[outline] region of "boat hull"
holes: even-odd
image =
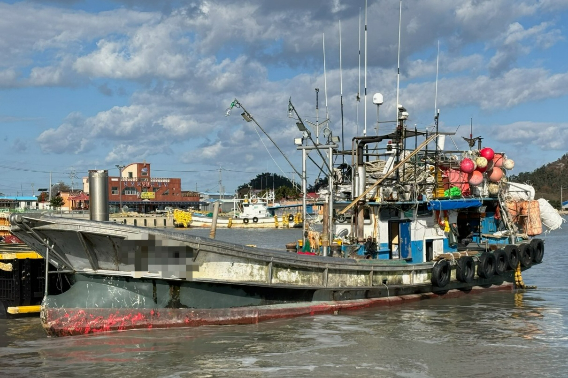
[[[142,309],[124,308],[58,308],[42,307],[41,314],[42,325],[47,333],[52,336],[71,336],[134,329],[170,328],[209,325],[255,324],[262,321],[303,316],[311,316],[325,314],[338,314],[339,312],[383,306],[390,306],[437,298],[454,298],[466,295],[476,294],[490,290],[512,290],[514,285],[508,281],[497,285],[486,287],[474,286],[467,290],[453,289],[439,293],[432,292],[375,298],[347,300],[341,301],[324,301],[289,303],[273,305],[230,308],[203,309],[183,308],[179,309],[167,308],[156,309],[146,308]]]
[[[50,336],[65,336],[136,329],[164,328],[227,324],[249,324],[273,319],[322,314],[380,306],[399,304],[433,298],[451,298],[469,293],[478,293],[484,290],[509,290],[513,288],[514,272],[508,272],[502,276],[495,276],[490,279],[478,278],[467,284],[455,280],[441,289],[429,284],[403,285],[384,285],[377,287],[326,288],[316,287],[295,288],[291,287],[276,287],[205,282],[184,282],[169,280],[156,280],[81,274],[68,274],[67,280],[74,282],[70,289],[58,295],[51,295],[44,299],[41,312],[42,325]]]

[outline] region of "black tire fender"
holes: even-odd
[[[532,261],[537,264],[542,262],[543,257],[544,253],[544,244],[543,240],[539,239],[532,239],[530,243],[533,249],[533,257]]]
[[[533,257],[533,249],[531,245],[527,243],[524,243],[520,245],[519,250],[519,260],[521,264],[522,267],[527,268],[531,266],[532,265]]]
[[[470,256],[463,256],[457,260],[456,277],[460,281],[465,283],[469,283],[473,280],[475,272],[475,266],[473,258]]]
[[[290,222],[294,221],[294,217],[291,213],[288,217],[288,221]]]
[[[477,269],[477,273],[480,278],[485,278],[487,279],[493,277],[495,273],[495,257],[492,253],[484,252],[480,255]]]
[[[495,258],[495,273],[496,275],[500,275],[504,274],[507,270],[509,265],[509,262],[506,254],[504,250],[502,249],[498,249],[493,252],[493,254]]]
[[[445,286],[449,283],[451,276],[451,269],[450,265],[448,261],[444,259],[442,259],[435,264],[432,269],[432,274],[431,281],[432,285],[441,288]]]
[[[519,262],[519,248],[515,245],[509,245],[505,246],[504,251],[507,256],[508,260],[508,267],[511,271],[512,270],[516,269]]]

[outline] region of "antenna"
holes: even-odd
[[[400,72],[400,54],[401,42],[400,44],[401,36],[401,22],[402,4],[402,0],[400,0],[399,11],[399,20],[398,41],[398,48],[397,69],[397,87],[396,100],[397,118],[398,120],[399,98],[399,94]]]
[[[323,58],[324,78],[324,89],[325,101],[326,115],[326,119],[330,118],[329,117],[328,109],[327,86],[326,72],[325,55],[325,33],[322,33],[323,53]]]
[[[364,36],[365,50],[364,73],[364,128],[363,135],[366,136],[367,124],[367,103],[366,99],[367,91],[367,39],[367,0],[365,0],[365,23]]]
[[[339,52],[340,74],[340,94],[341,116],[341,132],[342,150],[344,151],[345,150],[344,141],[344,124],[343,101],[343,95],[342,72],[342,54],[341,31],[341,22],[339,19]],[[344,165],[345,161],[345,156],[346,155],[342,154],[342,162]]]
[[[356,135],[360,135],[358,130],[359,126],[359,107],[361,88],[361,7],[359,10],[359,28],[358,30],[359,34],[358,41],[359,45],[358,60],[359,60],[358,67],[359,67],[358,72],[358,90],[356,99],[357,101],[357,114],[356,119],[357,127],[357,131]]]
[[[437,111],[437,103],[438,85],[438,78],[439,60],[439,45],[440,47],[439,40],[438,39],[437,50],[436,71],[436,75],[435,92],[435,115]]]

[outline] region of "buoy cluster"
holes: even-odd
[[[468,181],[470,185],[475,186],[481,185],[485,179],[491,183],[496,184],[500,182],[505,176],[505,170],[511,170],[514,166],[514,160],[506,158],[503,153],[495,153],[493,149],[486,147],[478,151],[477,150],[468,152],[466,157],[464,157],[460,163],[460,170],[463,172],[468,174]],[[490,193],[492,188],[490,187]]]

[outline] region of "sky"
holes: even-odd
[[[309,124],[324,123],[350,150],[352,138],[365,132],[370,136],[394,130],[398,80],[399,103],[408,110],[407,127],[433,131],[435,108],[440,110],[439,130],[457,133],[446,141],[446,149],[467,150],[463,136],[483,136],[483,145],[504,153],[516,162],[512,174],[531,171],[568,153],[568,40],[568,0],[402,0],[399,60],[399,0],[368,0],[366,13],[364,0],[202,0],[180,1],[130,0],[46,0],[42,1],[0,1],[0,193],[7,195],[30,195],[60,180],[77,189],[90,169],[107,169],[110,176],[119,176],[116,166],[137,162],[151,162],[153,177],[181,177],[183,190],[230,193],[264,171],[300,180],[293,172],[301,170],[301,154],[293,143],[301,134],[288,112],[289,99],[315,138],[317,130]],[[240,115],[245,108],[285,154],[292,167],[255,123],[246,123]],[[308,163],[308,184],[319,178],[317,168]],[[374,93],[382,93],[384,103],[377,107],[372,100]],[[241,107],[225,114],[236,98]]]

